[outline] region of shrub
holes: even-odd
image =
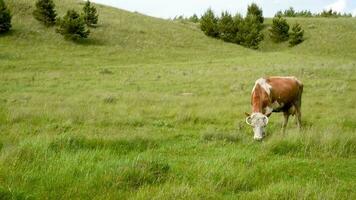
[[[304,37],[303,39],[304,34],[304,30],[301,28],[300,24],[296,23],[297,24],[294,24],[292,28],[292,32],[290,34],[290,40],[289,42],[290,46],[294,46],[300,44],[302,41],[303,43]]]
[[[81,39],[86,38],[88,37],[90,32],[87,28],[83,18],[74,10],[68,10],[66,14],[63,18],[64,19],[59,19],[59,27],[56,31],[63,35],[66,39],[77,40]]]
[[[257,17],[253,15],[249,15],[240,23],[239,27],[239,31],[237,32],[236,39],[236,43],[253,49],[257,49],[259,44],[263,39],[264,37],[262,33],[261,32],[262,28],[262,24],[259,22]]]
[[[55,5],[53,1],[54,0],[38,0],[35,5],[36,7],[33,13],[33,15],[35,18],[36,19],[44,24],[44,25],[49,26],[55,25],[56,21],[56,16]]]
[[[234,21],[231,15],[227,12],[223,12],[218,22],[218,25],[219,37],[225,41],[229,42],[233,42],[236,34],[237,32],[237,28],[234,23]]]
[[[83,8],[83,14],[85,23],[89,26],[92,26],[97,24],[98,20],[98,16],[97,11],[95,7],[91,5],[90,1],[88,0],[85,4]]]
[[[278,16],[273,18],[273,22],[272,26],[270,30],[270,36],[273,42],[282,42],[288,40],[289,36],[289,24],[285,21],[287,20],[281,17],[282,16]]]
[[[208,36],[217,38],[219,35],[217,24],[218,20],[215,16],[212,10],[209,8],[204,14],[201,18],[201,22],[200,26],[202,31]]]
[[[11,27],[11,19],[12,17],[10,11],[7,7],[4,1],[5,0],[0,0],[0,33],[4,33],[9,31]]]
[[[257,4],[253,3],[252,4],[248,6],[247,15],[247,16],[252,15],[256,16],[258,22],[263,23],[264,21],[263,13],[262,9],[257,6]]]

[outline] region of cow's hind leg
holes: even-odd
[[[296,122],[299,129],[300,131],[301,127],[301,124],[302,126],[301,121],[301,99],[297,99],[299,100],[296,102],[295,101],[294,108],[295,109],[294,112],[296,118]]]
[[[287,125],[290,114],[289,111],[284,111],[286,112],[283,112],[284,117],[284,121],[282,127],[283,134],[285,132]]]
[[[301,114],[300,107],[297,108],[296,106],[296,114],[295,112],[296,116],[296,119],[298,128],[301,129]]]
[[[295,105],[296,113],[297,124],[300,131],[301,129],[302,124],[301,119],[301,108],[302,98],[303,88],[303,84],[300,84],[300,88],[298,89],[300,89],[299,93],[298,98]]]

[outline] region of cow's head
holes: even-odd
[[[265,127],[268,123],[268,117],[265,115],[261,113],[252,113],[250,116],[247,112],[246,115],[247,115],[246,122],[247,124],[253,127],[254,137],[255,140],[262,140],[264,136],[265,132],[264,129]]]

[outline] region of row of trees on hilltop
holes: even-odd
[[[33,14],[34,18],[40,22],[47,27],[58,26],[56,30],[59,33],[63,35],[66,39],[77,40],[88,37],[90,33],[89,27],[93,27],[97,25],[98,20],[98,16],[96,8],[87,0],[84,6],[81,15],[73,9],[67,11],[66,15],[62,18],[58,17],[55,9],[55,5],[53,0],[37,0],[35,4],[35,9],[32,14]],[[6,6],[4,0],[0,0],[0,33],[8,32],[11,27],[11,18],[12,18],[10,10]]]
[[[220,39],[224,41],[234,43],[254,49],[257,49],[260,43],[264,38],[262,31],[265,26],[263,25],[264,21],[263,10],[254,3],[248,6],[246,16],[244,17],[238,13],[233,16],[225,10],[219,17],[215,16],[214,12],[209,8],[200,19],[200,28],[207,36]],[[304,31],[298,23],[294,24],[290,33],[290,26],[282,16],[278,16],[273,19],[272,27],[269,29],[271,41],[278,43],[289,40],[290,46],[294,46],[303,42]]]
[[[327,10],[323,10],[322,12],[318,13],[313,13],[310,11],[309,10],[295,11],[293,7],[290,7],[290,8],[283,11],[278,11],[276,14],[276,16],[289,17],[336,17],[334,18],[341,17],[352,17],[352,14],[350,13],[343,13],[335,11],[331,9]]]
[[[257,49],[259,44],[263,39],[264,37],[262,33],[264,18],[262,9],[258,7],[254,2],[253,4],[249,5],[247,10],[247,14],[244,18],[241,14],[232,15],[226,11],[222,13],[220,17],[215,16],[214,12],[209,8],[200,19],[200,27],[203,32],[208,36],[221,39],[227,42],[230,42],[242,45],[250,48]]]

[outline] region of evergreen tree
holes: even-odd
[[[7,7],[4,1],[5,0],[0,0],[0,33],[4,33],[9,31],[11,27],[11,19],[12,17],[10,11]]]
[[[296,13],[293,7],[288,8],[290,9],[284,11],[284,16],[287,17],[296,17]]]
[[[303,42],[304,38],[303,39],[304,34],[304,30],[301,28],[300,24],[297,23],[293,25],[291,34],[290,35],[290,40],[289,42],[290,46],[294,46],[299,44]]]
[[[265,22],[264,21],[263,12],[261,8],[259,8],[257,4],[253,3],[252,4],[248,6],[247,15],[247,16],[252,15],[256,16],[258,22],[259,21],[261,23]]]
[[[84,19],[74,10],[68,10],[66,14],[63,18],[64,19],[59,19],[59,26],[57,30],[57,32],[58,32],[63,35],[66,39],[77,40],[81,39],[86,38],[88,37],[90,32],[87,28]]]
[[[284,15],[282,11],[277,11],[277,13],[273,16],[276,17],[281,16],[282,17]]]
[[[237,32],[236,27],[234,24],[234,21],[232,16],[226,11],[227,12],[223,12],[218,22],[218,25],[219,37],[225,41],[229,42],[233,42],[235,38],[236,32]]]
[[[89,26],[93,26],[97,24],[98,22],[98,16],[97,11],[95,7],[90,4],[92,3],[88,0],[87,0],[83,8],[83,12],[84,18],[85,23]]]
[[[273,20],[272,26],[270,30],[270,36],[273,42],[282,42],[288,40],[289,36],[288,31],[289,33],[289,24],[285,21],[287,20],[283,18],[280,16],[276,16],[278,17],[274,17]]]
[[[201,18],[201,21],[200,26],[202,31],[208,36],[217,38],[219,35],[217,24],[218,20],[215,16],[212,10],[209,8],[204,14]]]
[[[189,18],[189,22],[190,21],[194,23],[198,23],[199,21],[199,17],[195,14]]]
[[[249,15],[245,17],[245,18],[241,23],[239,27],[239,29],[236,36],[236,43],[253,49],[257,49],[259,45],[259,44],[264,38],[263,34],[261,32],[262,28],[262,24],[260,22],[258,17],[254,15]]]
[[[44,25],[49,26],[55,25],[56,21],[56,16],[55,5],[53,1],[54,0],[37,0],[35,7],[36,7],[33,13],[33,14],[35,18],[36,19],[44,24]]]

